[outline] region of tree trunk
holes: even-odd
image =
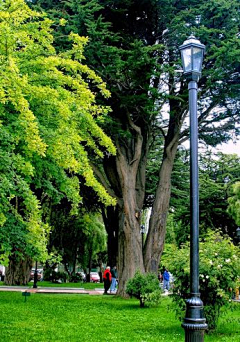
[[[118,290],[118,294],[122,296],[126,295],[125,293],[126,283],[128,279],[132,278],[137,270],[139,270],[144,273],[141,238],[138,220],[131,212],[125,210],[120,214],[121,218],[119,220],[119,235],[118,240],[119,244],[118,249],[119,250],[118,257],[118,263],[117,265],[119,281]]]
[[[14,253],[10,256],[9,264],[7,268],[6,267],[5,284],[7,285],[11,285],[9,286],[16,285],[27,285],[29,281],[31,268],[32,268],[32,259],[26,256],[24,260],[18,260],[16,257]]]
[[[150,219],[149,225],[149,229],[146,240],[144,248],[144,264],[146,272],[153,272],[157,274],[161,255],[163,251],[165,239],[166,231],[166,224],[169,207],[169,204],[171,192],[171,177],[174,161],[175,156],[177,149],[178,143],[176,142],[168,153],[165,154],[165,157],[162,162],[159,174],[159,181],[154,202]]]
[[[118,294],[122,296],[126,296],[125,289],[127,280],[134,276],[135,272],[139,269],[142,273],[144,271],[140,227],[141,211],[142,207],[138,207],[144,202],[139,200],[139,198],[143,197],[144,191],[141,193],[136,190],[137,184],[137,177],[140,165],[140,161],[142,145],[142,137],[139,131],[138,132],[135,143],[134,153],[132,154],[122,146],[118,146],[118,152],[116,160],[117,169],[122,191],[122,199],[118,199],[119,210],[118,253],[118,262],[117,264],[119,281]]]
[[[108,251],[108,260],[107,262],[109,266],[113,267],[117,265],[118,245],[118,230],[119,222],[118,218],[119,212],[119,207],[117,204],[116,207],[114,207],[102,208],[102,215],[104,223],[108,236],[108,241],[107,245]]]

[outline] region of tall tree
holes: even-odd
[[[73,43],[63,54],[57,54],[53,46],[53,37],[51,33],[51,21],[45,16],[30,9],[23,0],[0,1],[0,57],[1,61],[0,72],[0,172],[0,259],[9,264],[5,280],[10,283],[27,283],[32,258],[47,259],[46,245],[49,227],[42,211],[43,203],[46,207],[53,202],[57,202],[65,196],[72,205],[72,213],[77,212],[81,198],[79,194],[79,174],[84,179],[87,186],[94,188],[100,200],[109,204],[114,202],[94,176],[87,153],[96,154],[100,160],[105,153],[115,153],[115,148],[110,139],[97,124],[108,114],[108,108],[96,103],[96,94],[108,97],[109,93],[100,77],[89,68],[81,63],[83,56],[83,49],[88,39],[74,34],[68,37]],[[22,268],[23,272],[16,270]]]
[[[234,185],[233,183],[232,193],[228,200],[229,202],[228,213],[232,216],[235,221],[237,225],[240,225],[240,181],[237,181]]]
[[[219,230],[224,234],[228,234],[232,239],[237,226],[227,210],[228,206],[228,199],[231,194],[232,185],[240,178],[240,158],[236,155],[230,155],[221,153],[205,152],[200,153],[199,168],[199,228],[201,236],[205,236],[208,229]],[[179,246],[184,243],[189,239],[190,231],[190,204],[189,198],[190,194],[189,167],[189,162],[185,152],[177,158],[173,171],[174,176],[173,180],[172,195],[170,203],[172,210],[172,218],[174,222],[174,226],[176,241]]]
[[[203,76],[199,83],[201,98],[199,105],[199,137],[209,144],[216,145],[222,141],[226,141],[231,137],[230,132],[236,128],[235,123],[239,121],[239,6],[237,0],[213,0],[209,1],[183,0],[178,1],[148,0],[100,0],[84,1],[71,0],[63,3],[51,3],[45,0],[39,0],[35,2],[57,20],[63,17],[68,21],[63,30],[56,28],[55,33],[59,40],[58,50],[65,49],[67,43],[63,36],[70,30],[89,36],[89,44],[86,51],[87,61],[107,82],[112,95],[107,102],[113,110],[107,128],[117,148],[116,158],[105,156],[103,166],[93,162],[95,174],[101,182],[117,200],[117,208],[105,212],[105,220],[109,221],[108,232],[114,231],[118,242],[119,293],[124,294],[126,282],[138,268],[142,271],[157,271],[164,243],[171,190],[171,177],[174,161],[178,146],[188,138],[189,130],[186,119],[188,113],[187,94],[187,85],[180,73],[175,72],[180,68],[178,47],[193,31],[207,47],[207,57],[205,58]],[[160,136],[163,142],[161,154],[162,159],[159,165],[159,179],[152,204],[152,213],[143,253],[140,234],[141,212],[145,198],[146,166],[152,142]]]

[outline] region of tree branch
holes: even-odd
[[[90,166],[91,166],[95,174],[99,180],[102,185],[103,185],[106,190],[110,195],[111,196],[118,199],[118,198],[116,194],[112,188],[111,188],[106,179],[104,176],[103,172],[101,172],[97,166],[90,162]]]

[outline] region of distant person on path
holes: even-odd
[[[108,289],[109,290],[111,283],[112,276],[111,275],[110,268],[108,265],[105,270],[103,275],[104,287],[104,294],[107,294]]]
[[[116,290],[116,282],[118,277],[117,270],[116,266],[115,266],[111,269],[112,283],[111,281],[110,293],[115,292]]]
[[[165,269],[164,273],[163,274],[163,290],[164,290],[168,291],[170,287],[170,273],[169,275],[168,269]]]

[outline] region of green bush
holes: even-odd
[[[49,268],[44,271],[44,280],[54,282],[52,283],[64,282],[68,279],[68,275],[64,272],[57,272],[53,270],[50,268]]]
[[[82,275],[77,273],[73,273],[69,278],[69,281],[75,283],[82,282],[83,280],[83,279]]]
[[[51,281],[51,275],[53,270],[50,268],[46,268],[48,269],[44,269],[43,278],[44,281]]]
[[[140,307],[144,307],[145,302],[146,303],[151,304],[157,304],[160,302],[161,292],[159,285],[159,282],[156,275],[154,274],[149,273],[145,274],[140,273],[140,271],[137,271],[134,276],[134,277],[130,279],[127,283],[126,289],[126,293],[132,297],[134,297],[140,300]]]
[[[64,272],[59,272],[53,271],[52,274],[52,282],[54,283],[63,282],[65,283],[68,278],[68,274]]]
[[[204,304],[204,313],[210,330],[215,329],[217,325],[221,307],[231,304],[232,297],[237,284],[240,273],[240,263],[239,265],[240,252],[239,248],[233,244],[228,236],[223,236],[218,232],[209,232],[207,236],[200,242],[199,251],[200,262],[199,265],[199,281],[201,298]],[[162,264],[168,268],[174,277],[174,283],[173,294],[174,302],[177,304],[176,309],[179,318],[183,318],[186,305],[185,301],[190,295],[190,248],[188,243],[179,248],[174,247],[162,256]]]

